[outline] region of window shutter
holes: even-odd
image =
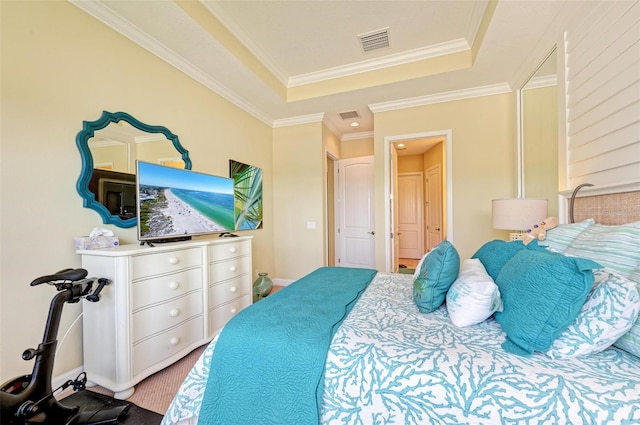
[[[607,2],[592,14],[592,18],[576,29],[567,31],[565,39],[567,114],[568,178],[570,188],[586,182],[602,187],[640,182],[640,1]]]

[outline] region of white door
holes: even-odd
[[[336,204],[338,222],[336,240],[336,266],[366,268],[375,268],[375,245],[373,191],[373,156],[362,157],[338,161],[338,192]]]
[[[423,200],[423,192],[422,173],[403,173],[398,176],[398,191],[397,195],[398,201],[398,230],[400,235],[399,240],[399,254],[400,258],[420,259],[424,253]]]
[[[438,165],[428,169],[427,172],[428,198],[428,219],[427,226],[428,242],[427,251],[432,248],[443,240],[442,209],[442,180],[440,166]]]

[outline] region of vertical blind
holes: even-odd
[[[568,151],[567,164],[569,188],[587,182],[602,187],[640,182],[640,1],[616,1],[601,4],[594,10],[589,19],[580,26],[569,30],[565,34],[567,133]]]

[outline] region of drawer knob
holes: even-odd
[[[180,342],[180,338],[178,337],[174,337],[170,339],[170,344],[174,346],[178,345]]]
[[[229,311],[233,314],[235,314],[237,311],[237,309],[235,308],[233,308]]]
[[[237,268],[236,266],[230,266],[230,271],[234,272],[238,269]]]
[[[180,310],[176,308],[170,311],[170,315],[173,317],[176,317],[180,315]]]
[[[230,288],[230,291],[234,293],[237,292],[237,287],[234,286]]]
[[[180,261],[181,260],[177,257],[171,257],[169,260],[169,262],[173,265],[175,265],[179,263]]]
[[[171,282],[169,285],[170,289],[175,290],[179,288],[180,287],[180,283],[178,282]]]
[[[235,253],[237,251],[236,247],[232,247],[228,250],[232,253]]]

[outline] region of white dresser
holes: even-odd
[[[152,247],[135,244],[96,250],[76,250],[82,257],[82,267],[88,270],[89,276],[110,278],[113,282],[102,290],[100,302],[94,303],[83,300],[83,337],[84,369],[90,382],[98,384],[115,392],[115,398],[126,399],[133,394],[135,385],[143,379],[180,359],[197,347],[210,341],[218,330],[235,314],[252,303],[251,237],[243,237],[208,239],[156,245]]]

